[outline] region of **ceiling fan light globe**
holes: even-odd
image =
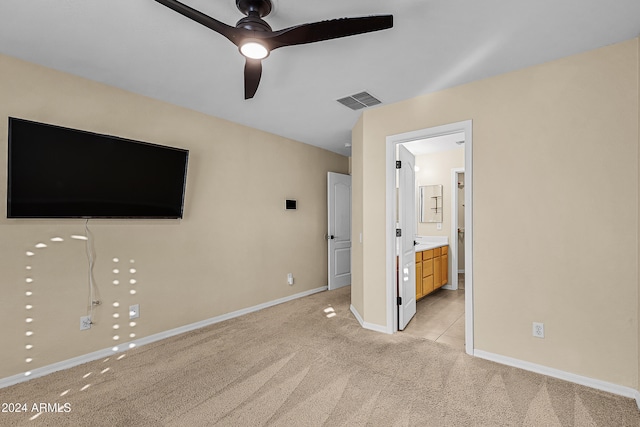
[[[246,57],[252,59],[262,59],[266,58],[269,54],[268,49],[263,45],[257,42],[253,41],[249,41],[244,43],[240,46],[240,52]]]

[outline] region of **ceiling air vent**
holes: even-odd
[[[353,110],[358,110],[364,108],[373,106],[381,103],[381,101],[374,97],[372,95],[365,91],[339,99],[336,101]]]

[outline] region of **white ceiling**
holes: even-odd
[[[394,29],[328,41],[279,49],[263,61],[262,79],[255,98],[243,100],[243,57],[227,39],[152,0],[0,0],[0,53],[23,59],[327,149],[345,155],[350,155],[350,133],[361,112],[351,110],[335,101],[339,98],[366,90],[386,104],[633,38],[640,34],[640,0],[352,0],[274,0],[274,10],[265,19],[274,30],[304,23],[336,18],[384,14],[394,14]],[[236,8],[234,0],[182,0],[186,4],[233,26],[243,16]]]

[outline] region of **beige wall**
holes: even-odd
[[[184,220],[178,221],[93,220],[88,223],[95,237],[95,276],[102,305],[95,310],[95,323],[90,331],[79,332],[79,320],[88,307],[87,260],[83,243],[67,238],[72,234],[84,234],[84,220],[7,220],[4,204],[0,218],[0,340],[2,347],[0,378],[106,348],[129,339],[132,330],[140,338],[237,310],[327,285],[326,228],[326,171],[348,172],[348,158],[324,150],[236,124],[0,55],[0,163],[3,169],[0,180],[0,199],[6,200],[7,115],[101,133],[190,149],[190,155]],[[141,317],[133,330],[125,320],[129,304],[140,303]],[[129,294],[130,260],[135,260],[136,295]],[[284,211],[285,198],[297,198],[298,211]],[[113,324],[119,324],[120,341],[113,341]],[[27,316],[34,320],[28,326],[35,334],[27,340]],[[295,286],[287,286],[287,273],[293,273]],[[33,249],[39,241],[50,244],[46,249]],[[58,235],[66,240],[55,244],[49,240]],[[31,258],[24,255],[29,249],[37,254]],[[119,286],[111,284],[116,277],[122,280]],[[117,275],[111,272],[116,266],[122,271]],[[112,317],[115,312],[123,314],[119,320]],[[25,350],[25,344],[33,344],[33,350]],[[31,364],[24,363],[27,357],[34,358]],[[35,294],[25,297],[28,288]],[[27,311],[25,305],[31,303],[33,308]]]
[[[364,237],[362,255],[363,282],[353,282],[364,291],[364,321],[379,325],[386,325],[385,194],[385,138],[390,135],[471,119],[473,123],[474,301],[474,336],[476,349],[630,387],[638,388],[638,140],[638,38],[633,40],[364,112],[362,137],[353,137],[354,164],[362,161],[365,166],[354,171],[354,182],[362,182],[363,195],[354,197],[354,210],[362,211],[361,225]],[[532,338],[533,321],[545,322],[545,339]]]
[[[458,168],[464,168],[464,147],[453,150],[415,156],[416,165],[421,169],[415,174],[416,180],[416,187],[428,185],[443,185],[443,220],[441,229],[438,231],[436,223],[426,223],[420,222],[419,199],[419,192],[416,193],[416,199],[418,207],[417,212],[417,234],[423,236],[445,236],[450,238],[451,234],[451,209],[452,191],[451,184],[452,178],[451,173],[451,169]]]
[[[363,246],[360,238],[362,230],[363,204],[362,198],[363,192],[363,184],[362,180],[363,172],[363,144],[357,144],[357,146],[352,146],[351,168],[352,180],[352,222],[351,273],[351,304],[356,311],[362,316],[364,315],[364,297],[363,276],[364,271],[362,266],[363,258],[362,250]],[[352,131],[352,139],[362,140],[363,120],[361,117]]]

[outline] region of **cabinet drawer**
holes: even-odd
[[[422,252],[422,259],[425,260],[433,258],[434,254],[434,250],[432,249],[430,250],[426,250]]]
[[[443,246],[441,249],[441,255],[449,254],[448,253],[448,246]]]
[[[433,275],[433,259],[429,259],[422,262],[422,277]]]
[[[417,262],[421,262],[422,260],[422,254],[424,253],[420,252],[416,252],[415,255],[415,261]]]
[[[435,257],[439,257],[441,254],[441,248],[436,248],[434,249],[433,250],[433,256]]]

